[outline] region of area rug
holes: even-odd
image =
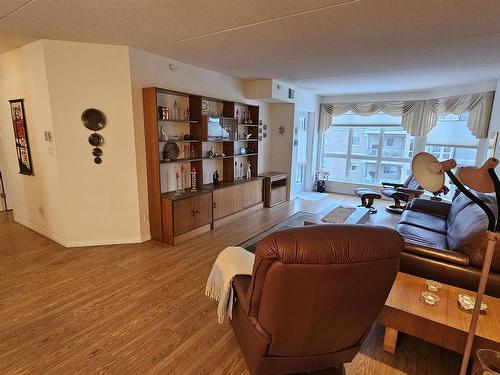
[[[311,220],[317,217],[317,215],[315,215],[300,211],[280,223],[273,226],[262,232],[242,243],[238,245],[253,253],[255,253],[257,243],[263,239],[270,234],[281,230],[298,227],[302,227],[304,225],[304,221]]]
[[[329,195],[326,193],[313,192],[301,191],[297,196],[297,198],[305,200],[314,201],[318,201],[323,199],[327,197]]]
[[[357,208],[352,207],[338,206],[325,216],[322,219],[323,222],[325,222],[333,224],[340,224],[345,223],[347,219],[356,209]]]

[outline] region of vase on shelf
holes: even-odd
[[[174,120],[178,120],[179,118],[179,112],[177,104],[177,103],[176,99],[174,102],[173,111],[173,118]]]

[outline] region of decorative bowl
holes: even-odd
[[[442,286],[442,284],[433,280],[428,280],[430,279],[424,281],[426,285],[428,290],[432,292],[437,292]]]
[[[459,294],[458,296],[458,300],[459,306],[463,311],[472,313],[475,304],[476,298],[472,296],[464,294]],[[487,308],[487,304],[483,301],[481,304],[480,312],[482,313],[486,313]]]
[[[423,291],[419,300],[425,304],[432,306],[436,306],[440,300],[440,298],[434,293],[426,291]]]

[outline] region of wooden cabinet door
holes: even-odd
[[[195,197],[195,211],[194,224],[196,228],[206,225],[210,223],[212,219],[212,194],[203,194],[203,195]]]
[[[190,231],[195,228],[195,198],[189,198],[176,201],[174,201],[173,206],[174,228],[174,237],[179,235]]]
[[[225,190],[221,189],[223,190],[214,190],[213,193],[213,214],[214,220],[216,220],[223,217],[223,191]]]
[[[229,215],[236,212],[236,205],[237,201],[236,192],[236,186],[219,189],[213,191],[213,199],[214,203],[213,208],[214,220],[217,220],[221,218]]]
[[[257,204],[261,202],[262,202],[263,198],[262,193],[263,195],[262,184],[262,180],[257,180],[249,182],[245,185],[247,185],[246,194],[246,207],[249,207]]]

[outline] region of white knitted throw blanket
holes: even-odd
[[[220,252],[213,266],[207,281],[205,294],[210,298],[218,301],[218,322],[222,324],[226,315],[232,318],[232,310],[234,294],[232,283],[233,278],[238,275],[251,275],[254,261],[255,255],[241,247],[228,247]]]

